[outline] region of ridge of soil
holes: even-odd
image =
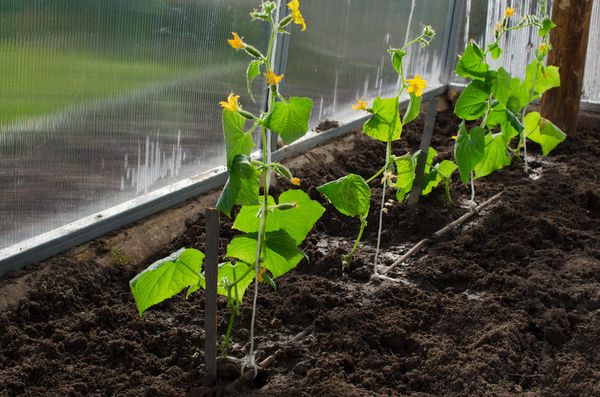
[[[581,117],[580,133],[560,145],[547,160],[532,163],[543,176],[534,181],[516,165],[476,182],[479,201],[503,190],[501,202],[448,239],[438,242],[401,269],[400,275],[412,283],[369,282],[378,215],[373,210],[360,251],[348,271],[340,271],[341,256],[351,247],[359,223],[336,212],[315,189],[320,184],[351,172],[369,177],[380,167],[386,146],[355,133],[350,138],[354,151],[335,153],[335,161],[324,162],[315,157],[295,171],[308,193],[328,209],[302,247],[310,260],[277,281],[278,292],[262,285],[258,301],[257,341],[261,359],[281,348],[282,353],[271,368],[233,394],[261,396],[579,396],[600,396],[600,154],[600,116]],[[219,386],[203,387],[203,293],[195,294],[187,302],[182,295],[158,305],[139,320],[127,282],[143,267],[123,265],[99,266],[94,259],[81,262],[59,256],[48,261],[53,271],[36,278],[25,297],[0,315],[0,396],[180,396],[229,395],[225,385],[235,378],[238,369],[223,365]],[[383,259],[388,264],[411,244],[429,235],[465,212],[457,203],[469,193],[458,181],[453,183],[454,206],[447,207],[442,189],[423,199],[414,212],[397,203],[390,205],[384,218]],[[450,111],[439,113],[432,143],[442,158],[450,158],[457,122]],[[203,217],[186,222],[186,231],[163,250],[157,259],[183,246],[204,249]],[[251,299],[246,299],[234,332],[233,356],[241,357],[248,338]],[[396,155],[418,148],[423,121],[421,117],[394,147]],[[233,234],[230,221],[222,220],[222,250]],[[225,330],[229,314],[220,300],[219,331]],[[315,328],[304,340],[292,343],[286,341],[310,326]],[[371,207],[378,208],[382,190],[375,187]],[[290,188],[281,184],[274,186],[275,194]],[[43,264],[28,271],[43,272]]]

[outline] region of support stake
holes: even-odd
[[[555,65],[560,68],[561,82],[561,87],[550,90],[543,96],[541,113],[569,135],[576,135],[578,117],[581,99],[591,19],[593,4],[593,0],[554,0],[552,6],[553,10],[552,19],[558,25],[550,34],[552,49],[549,54],[548,65]]]
[[[407,207],[413,207],[417,205],[421,194],[427,157],[437,114],[437,99],[433,97],[428,103],[424,129],[420,147],[420,153],[417,164],[415,178],[412,189],[407,201]]]
[[[207,377],[208,383],[214,383],[217,379],[217,294],[218,272],[219,238],[220,229],[219,214],[218,209],[212,208],[207,208],[205,213],[206,223],[206,254],[204,263],[205,271],[206,290],[205,325],[205,360]]]

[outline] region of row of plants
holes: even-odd
[[[278,89],[285,75],[278,75],[273,68],[273,49],[278,36],[289,33],[289,24],[297,24],[303,32],[307,28],[298,0],[292,0],[287,5],[290,14],[278,21],[278,5],[272,1],[262,1],[260,8],[250,14],[253,20],[268,24],[272,34],[265,54],[234,32],[228,41],[231,47],[251,57],[246,74],[249,100],[253,100],[253,82],[262,75],[269,91],[267,111],[256,114],[244,110],[237,95],[233,93],[222,103],[227,166],[229,176],[216,207],[229,218],[239,206],[232,226],[239,234],[230,241],[218,272],[218,293],[226,297],[230,315],[228,327],[220,345],[222,355],[228,355],[232,329],[247,290],[252,284],[254,290],[248,351],[241,368],[256,370],[254,347],[254,330],[259,283],[276,288],[276,280],[297,266],[305,256],[299,247],[326,209],[299,188],[300,182],[284,164],[271,161],[271,130],[287,145],[306,135],[313,104],[309,98],[295,97],[285,98]],[[527,141],[539,143],[545,156],[565,138],[564,133],[537,112],[527,112],[528,106],[546,91],[560,84],[558,68],[543,64],[549,51],[548,35],[554,25],[547,15],[542,18],[528,15],[513,26],[510,21],[515,10],[508,8],[504,19],[497,24],[495,41],[484,50],[472,41],[468,44],[456,67],[457,75],[471,80],[456,102],[455,113],[463,121],[455,138],[454,161],[434,162],[438,152],[432,147],[428,151],[421,194],[426,195],[439,186],[443,186],[450,204],[450,184],[456,169],[465,185],[470,183],[474,201],[474,180],[488,175],[517,161],[522,161],[527,168]],[[400,77],[400,89],[393,97],[377,98],[370,104],[360,99],[353,109],[371,113],[362,130],[366,135],[386,144],[386,155],[378,172],[368,177],[350,174],[317,188],[341,214],[360,219],[360,230],[351,251],[342,257],[343,267],[349,266],[362,238],[371,205],[371,184],[381,183],[383,192],[379,214],[379,232],[373,270],[377,276],[379,247],[387,189],[393,189],[397,200],[402,203],[413,188],[419,152],[400,155],[393,154],[392,143],[401,138],[404,127],[415,120],[420,113],[425,82],[418,74],[409,79],[405,75],[404,59],[413,45],[428,46],[435,36],[435,30],[426,25],[421,34],[400,47],[388,49],[392,65]],[[186,297],[205,287],[203,268],[204,254],[196,249],[183,249],[155,263],[131,280],[130,285],[140,316],[149,308],[187,289]],[[501,40],[509,31],[536,26],[542,41],[534,60],[527,68],[524,79],[513,77],[503,68],[494,70],[487,61],[488,56],[495,60],[502,55]],[[272,176],[285,181],[293,187],[275,198],[269,194]],[[407,109],[400,113],[400,98],[406,92],[411,97]],[[258,144],[252,136],[256,131],[260,140],[261,158],[251,156]]]

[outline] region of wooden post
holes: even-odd
[[[423,135],[421,140],[420,149],[420,154],[417,163],[415,175],[415,179],[413,183],[412,189],[407,201],[407,206],[412,207],[417,205],[421,194],[424,177],[424,172],[430,144],[437,114],[437,99],[433,97],[428,103]]]
[[[561,87],[550,90],[544,96],[542,102],[542,115],[550,120],[566,133],[572,135],[576,133],[579,110],[583,84],[590,25],[593,5],[593,0],[554,0],[552,17],[557,26],[550,34],[552,49],[548,58],[548,65],[559,65],[561,78]]]
[[[207,380],[210,383],[214,383],[217,379],[217,299],[218,267],[219,245],[219,212],[214,208],[207,208],[205,213],[206,225],[205,231],[206,239],[205,243],[206,254],[204,263],[205,271],[206,293],[205,304],[205,357]]]

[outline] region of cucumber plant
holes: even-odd
[[[400,79],[400,88],[395,96],[388,98],[377,97],[369,107],[369,103],[361,99],[354,105],[353,109],[370,113],[370,118],[363,126],[364,134],[379,141],[386,143],[386,154],[383,166],[372,176],[367,179],[355,174],[350,174],[321,186],[317,190],[324,194],[336,209],[344,215],[356,217],[360,220],[360,228],[354,244],[350,252],[342,257],[342,268],[348,267],[362,237],[370,210],[371,192],[370,183],[380,179],[383,187],[379,218],[379,225],[377,247],[375,258],[374,273],[377,274],[377,263],[386,198],[386,189],[390,187],[396,190],[396,198],[402,202],[410,191],[415,178],[417,152],[415,155],[395,156],[392,152],[392,143],[400,139],[404,127],[418,117],[421,108],[423,91],[426,87],[426,81],[418,74],[411,79],[405,78],[404,60],[410,47],[416,44],[427,47],[435,36],[435,32],[431,26],[425,26],[421,34],[413,40],[409,41],[401,48],[392,48],[388,50],[392,64]],[[429,194],[433,188],[443,182],[447,185],[455,168],[454,162],[445,161],[432,167],[433,157],[430,157],[426,171],[426,186],[422,194]],[[403,116],[400,115],[399,106],[400,98],[406,89],[410,97],[409,105]],[[430,155],[435,156],[436,151],[430,148]]]
[[[455,157],[461,180],[471,184],[471,203],[475,197],[474,179],[484,177],[511,164],[512,158],[519,159],[523,148],[523,162],[526,173],[528,169],[527,154],[527,141],[540,144],[544,157],[567,137],[560,129],[536,112],[528,112],[528,106],[552,88],[560,86],[560,78],[558,66],[545,65],[545,59],[550,50],[549,33],[556,26],[546,13],[546,7],[542,5],[544,16],[527,15],[514,25],[511,23],[515,12],[514,8],[507,7],[503,20],[496,24],[494,41],[484,50],[472,41],[468,44],[455,69],[457,75],[471,80],[457,100],[454,112],[463,121],[456,136]],[[535,50],[535,58],[526,68],[524,78],[513,77],[502,66],[495,71],[488,62],[488,56],[495,60],[502,56],[501,39],[510,32],[531,27],[536,27],[542,44]],[[467,129],[466,122],[476,122],[480,120],[479,125]]]
[[[231,240],[226,249],[225,262],[218,266],[218,293],[226,297],[230,313],[230,320],[221,346],[223,354],[227,354],[233,325],[247,289],[254,281],[254,295],[250,328],[250,347],[242,366],[257,370],[254,358],[254,329],[259,282],[275,287],[274,280],[292,270],[305,257],[299,247],[325,210],[321,205],[299,189],[291,189],[280,194],[276,201],[269,193],[272,173],[295,187],[301,182],[286,166],[271,161],[271,131],[275,133],[286,143],[294,142],[306,134],[312,107],[311,99],[299,97],[284,98],[279,91],[279,85],[285,76],[274,73],[272,60],[274,44],[278,35],[289,34],[288,27],[293,22],[306,31],[306,23],[301,13],[299,0],[292,0],[287,5],[291,14],[277,22],[278,3],[263,0],[259,8],[250,14],[253,20],[265,22],[270,26],[270,37],[266,55],[234,32],[228,42],[231,47],[251,57],[246,73],[248,96],[253,101],[253,81],[262,74],[268,89],[268,110],[256,115],[243,109],[239,100],[240,96],[232,93],[221,103],[228,175],[228,180],[217,203],[217,208],[230,218],[234,207],[241,206],[232,226],[241,234]],[[202,269],[203,253],[194,249],[182,249],[169,257],[157,262],[131,280],[130,285],[141,316],[148,308],[187,289],[187,296],[206,286]],[[252,133],[260,129],[261,157],[253,156],[256,145]]]

